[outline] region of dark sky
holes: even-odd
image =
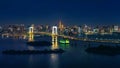
[[[74,24],[79,25],[83,24],[94,25],[103,25],[116,24],[120,25],[120,1],[118,0],[0,0],[0,24],[6,24],[11,23],[11,24],[15,23],[18,24],[22,23],[29,24],[33,23],[38,24],[57,24],[60,19],[61,19],[63,23],[67,25],[69,24],[73,25]]]

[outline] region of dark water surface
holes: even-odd
[[[38,47],[28,46],[25,44],[25,40],[9,39],[0,39],[0,68],[120,68],[120,55],[112,56],[102,55],[90,54],[85,52],[86,46],[87,48],[88,43],[80,41],[71,41],[71,44],[67,45],[63,44],[59,44],[58,46],[45,47]],[[23,50],[27,49],[31,50],[36,49],[43,49],[46,48],[61,48],[65,50],[66,50],[66,52],[62,54],[48,54],[32,55],[3,55],[1,52],[4,50],[10,49]],[[93,46],[96,46],[102,43],[89,43]],[[114,44],[108,43],[108,45],[116,45]],[[104,44],[103,42],[102,44]]]

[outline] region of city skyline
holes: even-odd
[[[0,0],[0,68],[113,68],[120,67],[120,13],[120,1],[118,0]]]
[[[7,0],[5,1],[1,1],[0,4],[0,24],[33,24],[31,23],[38,24],[57,24],[59,20],[63,20],[62,21],[65,25],[69,24],[70,25],[79,25],[83,24],[94,25],[120,25],[119,23],[120,21],[120,15],[119,10],[120,12],[119,6],[120,8],[119,1],[115,0],[114,1],[110,0],[109,1],[105,0],[97,1],[92,0],[90,1],[86,1],[80,0],[82,1],[74,0],[67,1],[59,0],[47,0],[43,1],[31,0],[16,0],[18,1],[14,0],[11,1]]]

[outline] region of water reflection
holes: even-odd
[[[50,68],[58,68],[58,54],[51,54],[50,57]]]
[[[70,46],[70,44],[59,44],[60,46],[60,48],[64,49],[68,49]]]
[[[33,56],[34,55],[30,55],[29,57],[28,66],[30,68],[34,67],[32,66],[33,64],[33,59],[34,61]]]
[[[35,48],[32,46],[28,46],[29,51],[30,50],[34,50]]]
[[[50,54],[50,68],[58,68],[58,54]],[[58,39],[57,41],[58,37],[57,36],[56,37],[52,37],[52,40],[55,40],[53,41],[52,42],[52,46],[51,49],[58,49],[59,48],[58,45]]]

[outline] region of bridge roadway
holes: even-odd
[[[77,40],[90,42],[103,42],[116,43],[120,43],[120,40],[102,40],[96,39],[98,40],[93,40],[85,38],[77,38],[69,36],[61,35],[56,35],[59,37],[65,38],[73,40]],[[52,33],[46,32],[34,32],[34,34],[40,34],[52,36]]]

